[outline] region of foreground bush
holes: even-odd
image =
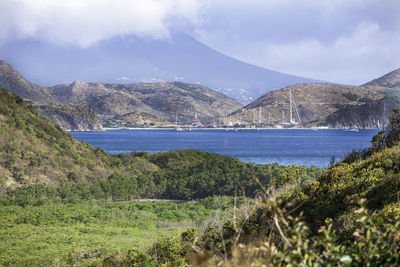
[[[156,265],[152,258],[151,257],[145,253],[138,250],[132,249],[133,250],[129,250],[127,253],[121,252],[116,252],[109,256],[101,262],[100,262],[96,265],[99,267],[151,267],[155,267]]]
[[[395,224],[385,223],[383,218],[375,213],[368,212],[365,198],[359,202],[360,207],[353,212],[356,219],[356,226],[352,230],[350,237],[345,238],[341,233],[334,230],[331,221],[327,220],[326,225],[321,227],[315,235],[300,217],[291,217],[286,210],[279,208],[279,203],[272,199],[267,201],[262,201],[257,204],[259,209],[263,209],[265,214],[271,215],[266,219],[262,228],[253,225],[252,216],[247,216],[247,220],[239,221],[236,228],[232,221],[218,222],[212,222],[204,228],[202,233],[196,238],[185,239],[181,236],[177,236],[171,239],[165,239],[153,246],[151,252],[155,257],[158,266],[184,266],[188,264],[192,266],[400,266],[400,222]],[[250,226],[259,231],[262,229],[262,235],[251,233],[252,239],[242,237],[247,235],[245,228]]]

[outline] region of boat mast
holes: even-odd
[[[301,120],[297,107],[296,103],[293,97],[292,92],[293,91],[289,90],[290,94],[290,124],[301,124]],[[298,121],[296,123],[296,121],[293,117],[292,112],[293,114],[293,107],[296,114],[294,115],[296,116]]]
[[[301,120],[297,107],[297,105],[292,95],[292,99],[294,106],[294,107],[297,117],[298,120],[298,124],[301,124]]]
[[[292,112],[292,94],[291,90],[289,90],[290,96],[289,94],[290,108],[290,124],[294,124],[294,122],[292,114],[293,110]]]
[[[259,108],[259,122],[261,125],[261,105]]]

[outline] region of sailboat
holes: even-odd
[[[290,118],[289,122],[285,122],[284,116],[284,112],[282,109],[282,124],[285,125],[294,125],[301,124],[301,119],[297,108],[296,103],[293,97],[292,92],[293,91],[289,90],[289,108]]]
[[[282,110],[282,120],[281,124],[285,125],[289,125],[289,123],[285,121],[284,110]]]
[[[179,127],[178,123],[177,112],[176,115],[175,123],[176,129],[175,127],[176,131],[181,131],[183,130]]]

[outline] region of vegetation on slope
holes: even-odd
[[[60,185],[65,183],[92,182],[109,176],[112,172],[117,170],[121,173],[133,175],[156,168],[153,164],[133,159],[124,165],[119,157],[112,157],[100,149],[95,149],[88,144],[79,142],[59,127],[38,115],[32,106],[26,106],[22,99],[0,88],[0,182],[3,189],[7,187],[34,183],[45,183],[55,185]]]
[[[8,186],[12,184],[20,184],[44,182],[52,184],[58,184],[74,178],[68,173],[79,172],[82,180],[86,180],[90,177],[96,178],[100,175],[108,175],[105,164],[107,156],[87,145],[79,143],[68,134],[63,131],[57,126],[38,115],[34,109],[30,106],[25,106],[21,98],[17,97],[7,92],[3,89],[0,89],[0,124],[1,138],[0,143],[1,149],[0,166],[2,182]]]
[[[6,190],[3,197],[3,204],[24,206],[45,203],[67,203],[79,200],[89,200],[124,201],[145,198],[184,200],[198,199],[216,195],[241,196],[254,197],[259,189],[267,185],[272,178],[280,176],[284,179],[294,176],[302,180],[316,179],[321,173],[321,169],[316,167],[309,168],[302,166],[281,166],[277,164],[258,165],[246,164],[234,159],[204,152],[187,150],[189,151],[175,151],[150,155],[142,153],[146,156],[138,157],[134,153],[127,155],[118,155],[116,160],[122,167],[132,161],[147,166],[152,166],[154,169],[136,175],[122,174],[114,171],[111,175],[89,182],[80,181],[79,174],[75,173],[74,177],[78,182],[65,183],[56,187],[44,184],[33,184]],[[142,157],[149,157],[148,161]]]

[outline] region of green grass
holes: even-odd
[[[61,262],[72,263],[77,262],[81,265],[85,265],[94,261],[98,258],[106,255],[116,250],[126,250],[130,248],[136,248],[144,250],[148,249],[158,238],[168,236],[180,232],[184,228],[163,228],[159,229],[151,227],[147,228],[141,228],[125,226],[95,225],[78,224],[69,226],[38,226],[22,224],[8,229],[1,229],[0,233],[1,237],[0,252],[1,252],[0,263],[2,265],[32,266],[42,264],[51,265],[55,262]]]
[[[76,204],[48,204],[40,206],[0,206],[0,266],[7,266],[12,265],[21,266],[54,265],[58,263],[62,265],[73,264],[80,266],[90,265],[118,250],[126,251],[133,248],[145,251],[156,241],[161,238],[173,235],[195,226],[214,213],[217,208],[228,209],[233,204],[233,198],[216,197],[194,202],[175,203],[166,201],[148,202],[84,202]]]

